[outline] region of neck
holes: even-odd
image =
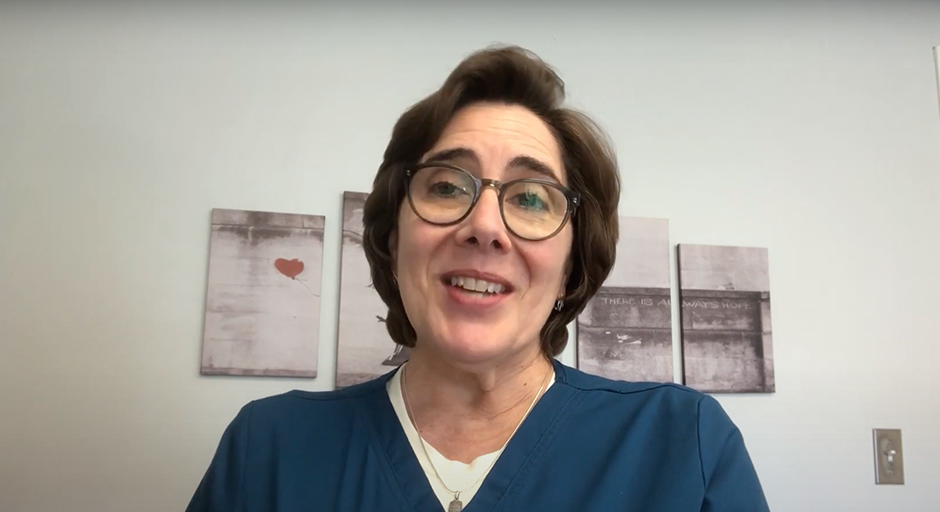
[[[423,438],[449,459],[469,462],[478,456],[500,449],[521,421],[547,381],[552,370],[552,363],[539,352],[501,363],[469,366],[451,364],[417,348],[411,354],[402,378],[406,399],[413,415],[412,419]]]
[[[498,414],[526,399],[531,399],[543,380],[552,371],[552,363],[539,352],[521,355],[515,359],[475,365],[453,364],[416,347],[409,358],[407,373],[408,387],[414,411],[427,407],[443,410],[485,414]]]

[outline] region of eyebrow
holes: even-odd
[[[548,165],[532,157],[524,155],[520,155],[513,158],[508,164],[508,168],[522,168],[542,175],[555,181],[560,183],[559,178]],[[439,151],[428,156],[423,162],[451,162],[455,160],[467,159],[472,161],[475,165],[479,165],[479,156],[471,149],[463,147],[458,147]]]
[[[559,179],[549,166],[534,158],[522,155],[513,158],[510,162],[508,167],[513,168],[520,167],[538,173],[555,181],[559,181]]]
[[[463,147],[456,147],[458,148],[447,149],[439,151],[428,156],[424,161],[427,162],[450,162],[455,160],[466,159],[472,160],[477,166],[479,163],[479,159],[476,153],[471,149]]]

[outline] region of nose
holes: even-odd
[[[470,247],[478,247],[488,250],[504,252],[509,249],[511,241],[501,215],[497,190],[491,186],[484,186],[477,202],[469,214],[460,224],[456,233],[458,245]]]

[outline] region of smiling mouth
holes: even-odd
[[[475,293],[482,295],[492,295],[501,294],[507,292],[506,288],[503,284],[470,277],[458,276],[454,276],[444,280],[446,284],[466,292]]]

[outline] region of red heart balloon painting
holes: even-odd
[[[279,257],[275,262],[274,265],[277,270],[284,275],[294,280],[296,276],[303,272],[304,268],[304,263],[297,259],[287,260]]]

